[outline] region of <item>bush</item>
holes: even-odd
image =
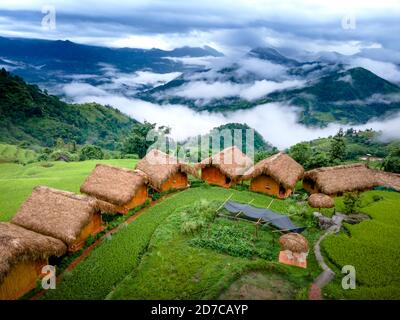
[[[197,232],[214,220],[217,214],[216,210],[219,204],[215,203],[209,202],[205,200],[201,200],[186,208],[181,214],[182,221],[181,230],[182,234],[193,234]]]
[[[359,192],[350,192],[344,194],[343,199],[344,209],[345,213],[350,214],[357,213],[361,206],[361,197]]]
[[[91,145],[86,145],[80,150],[79,155],[79,159],[80,161],[89,160],[100,160],[104,158],[104,153],[101,148]]]
[[[201,235],[189,241],[189,244],[193,246],[211,249],[237,257],[250,258],[258,256],[264,259],[271,260],[275,258],[279,249],[280,248],[273,248],[270,242],[260,241],[260,245],[256,246],[254,242],[256,240],[251,232],[250,232],[227,225],[213,225],[210,230],[203,231]]]

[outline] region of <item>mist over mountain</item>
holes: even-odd
[[[385,137],[400,137],[397,127],[400,108],[400,89],[397,80],[396,57],[392,51],[383,51],[382,57],[388,57],[389,61],[376,60],[378,50],[366,50],[350,56],[331,51],[313,53],[289,48],[256,47],[240,55],[231,56],[225,55],[210,47],[183,47],[172,50],[124,48],[120,49],[77,44],[70,41],[56,41],[10,38],[0,38],[0,66],[70,103],[83,103],[94,102],[105,105],[110,105],[139,121],[147,120],[171,127],[174,138],[181,140],[199,134],[205,134],[213,128],[229,123],[245,123],[260,132],[265,140],[281,148],[300,141],[333,134],[340,127],[358,126],[362,129],[373,125],[381,129],[385,122],[387,129],[383,128]],[[297,132],[292,134],[290,128],[296,128]]]

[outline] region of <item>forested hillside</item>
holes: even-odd
[[[2,142],[14,144],[22,141],[32,145],[53,146],[58,138],[78,144],[93,144],[111,150],[115,149],[117,144],[130,130],[136,121],[112,107],[95,104],[68,104],[62,101],[57,96],[52,96],[41,90],[37,86],[26,84],[22,78],[13,75],[3,69],[0,72],[0,138]]]

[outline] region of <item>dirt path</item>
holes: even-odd
[[[325,262],[323,257],[321,253],[320,245],[323,240],[329,235],[336,233],[340,230],[341,225],[335,225],[326,230],[326,232],[319,238],[314,247],[315,256],[319,265],[323,271],[314,281],[310,287],[309,292],[309,300],[322,300],[322,293],[321,289],[327,284],[334,278],[335,274],[328,266]]]

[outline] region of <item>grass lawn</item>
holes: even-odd
[[[64,190],[78,193],[79,189],[85,178],[95,166],[98,163],[105,163],[123,167],[132,168],[136,164],[137,160],[129,159],[118,159],[116,160],[94,160],[79,162],[72,162],[68,163],[62,162],[51,162],[52,167],[43,167],[41,163],[34,163],[23,166],[18,164],[8,163],[0,163],[0,221],[6,221],[10,220],[24,200],[28,197],[34,187],[38,185],[44,185]]]
[[[54,290],[47,292],[43,299],[103,299],[107,297],[112,298],[181,298],[185,297],[198,298],[215,297],[244,271],[253,269],[274,270],[285,273],[285,270],[295,270],[287,273],[298,279],[296,286],[307,283],[319,272],[313,257],[310,258],[311,269],[306,270],[281,265],[261,259],[245,259],[224,254],[208,249],[198,248],[188,245],[187,238],[176,235],[174,230],[178,226],[174,223],[178,210],[201,199],[215,200],[221,202],[233,193],[233,199],[242,202],[248,202],[254,199],[253,204],[265,207],[270,201],[270,197],[246,191],[228,190],[223,188],[202,186],[178,193],[147,209],[136,219],[99,246],[82,262],[76,268],[66,275],[61,284]],[[275,201],[271,206],[273,210],[282,211],[285,207],[285,201]],[[144,254],[146,259],[141,260]]]
[[[342,233],[328,237],[322,244],[325,255],[329,260],[337,274],[336,281],[326,287],[324,291],[330,298],[361,299],[400,299],[400,269],[398,265],[400,258],[400,192],[370,191],[363,194],[363,207],[361,211],[369,215],[372,219],[356,225],[346,225],[347,233]],[[339,272],[344,265],[351,265],[355,267],[357,284],[356,289],[342,290],[341,281],[343,275]],[[379,201],[373,201],[374,196],[384,198]],[[338,198],[337,205],[340,209],[342,200]]]

